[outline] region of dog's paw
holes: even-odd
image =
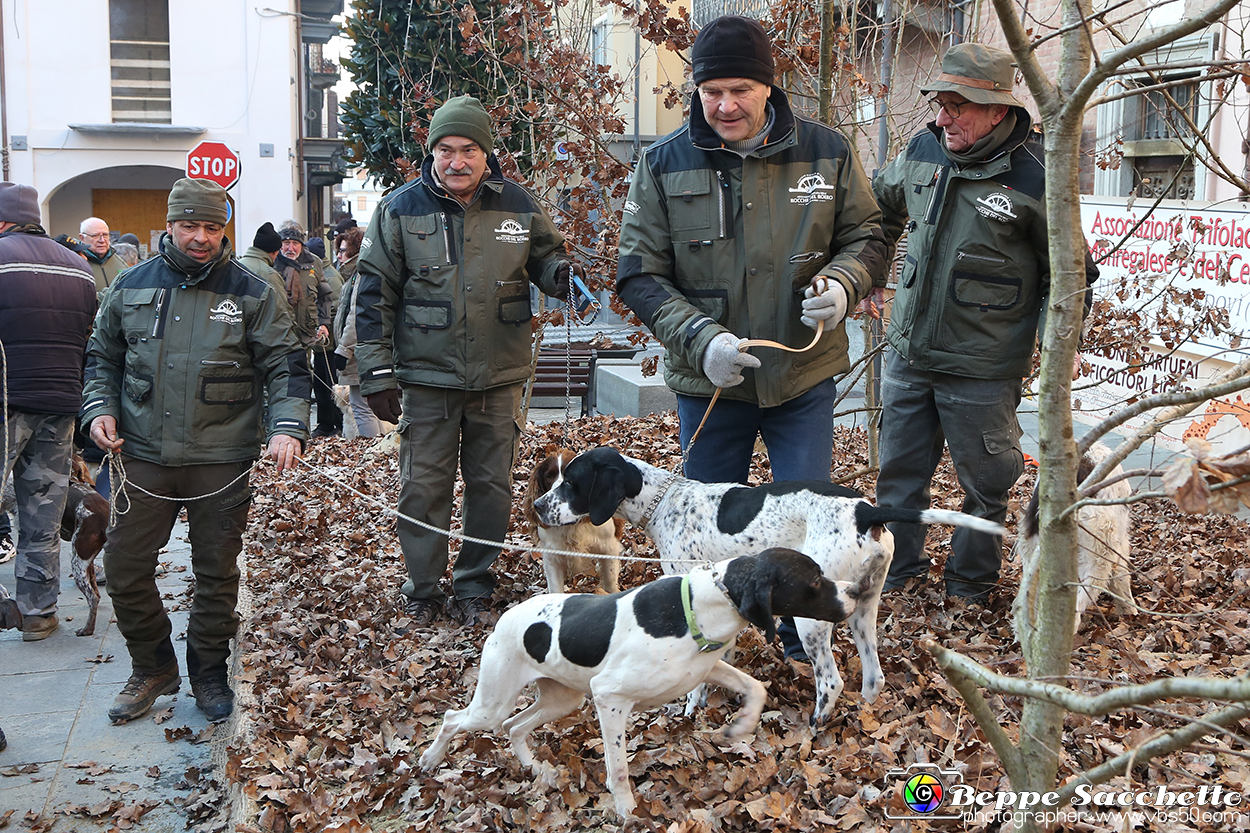
[[[444,756],[431,750],[427,750],[420,758],[418,764],[419,768],[424,771],[430,772],[437,768],[442,761]]]
[[[881,674],[865,675],[861,689],[861,694],[864,700],[870,704],[876,700],[883,688],[884,684],[884,680]]]

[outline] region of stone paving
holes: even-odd
[[[131,672],[124,642],[114,622],[107,588],[103,588],[95,636],[78,638],[74,632],[85,621],[87,605],[70,577],[68,544],[63,546],[58,630],[41,642],[23,642],[19,631],[0,631],[0,726],[8,738],[8,748],[0,754],[0,828],[8,811],[15,811],[8,823],[16,830],[24,816],[37,816],[54,831],[107,829],[90,820],[64,815],[67,808],[83,806],[100,809],[116,801],[112,811],[96,820],[102,823],[123,807],[148,802],[157,804],[142,819],[137,830],[169,831],[186,829],[186,821],[173,801],[184,801],[191,792],[183,779],[209,770],[213,746],[223,745],[232,723],[221,724],[209,732],[209,724],[195,706],[185,677],[179,694],[160,698],[149,714],[129,724],[112,726],[106,712]],[[182,648],[187,618],[183,602],[191,574],[185,526],[180,522],[161,561],[166,573],[157,581],[172,617],[180,663],[185,666]],[[0,581],[14,590],[14,563],[0,565]]]

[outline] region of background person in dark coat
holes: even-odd
[[[42,640],[58,627],[56,614],[60,580],[60,522],[69,483],[74,419],[80,407],[85,345],[97,306],[95,284],[86,260],[50,239],[40,225],[37,191],[30,187],[6,181],[0,184],[0,341],[3,345],[0,364],[8,388],[4,402],[3,481],[13,472],[20,531],[17,549],[16,594],[25,641]]]

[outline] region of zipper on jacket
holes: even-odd
[[[961,251],[956,254],[956,261],[969,260],[980,262],[995,266],[1004,266],[1008,261],[1004,258],[997,258],[966,253]]]
[[[238,361],[228,360],[215,361],[213,360],[202,360],[200,364],[208,366],[227,366],[229,367],[240,368],[241,366]]]
[[[164,303],[167,291],[165,288],[161,288],[157,295],[155,316],[151,336],[154,338],[158,336],[160,328]]]
[[[728,187],[722,171],[717,170],[716,175],[718,183],[718,192],[717,196],[719,227],[719,237],[723,240],[726,236],[726,217],[725,200]]]
[[[944,197],[944,193],[950,170],[948,166],[942,166],[935,174],[935,185],[925,215],[924,221],[926,225],[932,225],[936,222],[938,210]]]
[[[445,245],[446,259],[446,263],[452,263],[451,254],[451,245],[448,220],[445,212],[440,212],[443,233]]]

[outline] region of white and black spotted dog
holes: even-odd
[[[686,694],[704,681],[731,689],[743,697],[742,711],[721,733],[731,743],[755,731],[766,697],[763,685],[722,660],[746,625],[755,623],[772,639],[776,614],[828,621],[845,620],[874,589],[889,563],[884,553],[861,566],[856,581],[830,582],[811,558],[789,549],[771,549],[698,568],[685,577],[669,576],[617,595],[551,594],[533,597],[503,613],[484,646],[477,687],[467,709],[447,711],[438,734],[420,759],[421,769],[430,770],[443,761],[450,741],[458,732],[503,729],[517,758],[549,786],[555,786],[555,768],[535,760],[526,740],[534,729],[577,710],[587,694],[593,697],[601,728],[608,785],[621,818],[632,816],[635,804],[626,757],[626,732],[630,712],[660,706]],[[534,703],[510,718],[523,687],[536,681],[538,696]]]
[[[865,566],[884,554],[870,594],[859,602],[848,623],[863,666],[862,696],[871,703],[884,685],[876,645],[876,620],[880,595],[893,552],[893,538],[884,525],[890,522],[960,525],[990,534],[1004,535],[1004,528],[995,523],[949,510],[922,510],[873,506],[852,489],[818,481],[785,481],[752,488],[730,483],[710,484],[686,479],[622,454],[607,446],[579,454],[563,471],[561,480],[534,505],[544,524],[568,524],[587,516],[597,524],[616,514],[645,529],[656,545],[665,573],[684,573],[701,563],[736,557],[771,547],[791,547],[811,557],[829,580],[855,582]],[[816,726],[829,718],[844,686],[831,652],[831,623],[800,618],[795,622],[805,650],[812,661],[817,699],[810,722]]]

